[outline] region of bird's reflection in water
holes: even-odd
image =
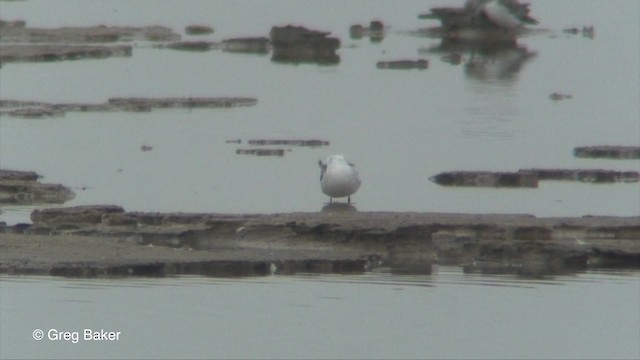
[[[508,80],[515,79],[526,63],[537,55],[535,52],[528,50],[524,45],[518,45],[516,41],[460,41],[448,39],[443,39],[439,45],[428,49],[422,50],[422,52],[435,53],[441,54],[441,60],[454,65],[463,64],[466,77],[471,79],[480,80]]]
[[[334,202],[332,203],[327,203],[322,207],[321,212],[324,213],[345,213],[356,212],[358,211],[356,207],[352,204],[339,202]]]

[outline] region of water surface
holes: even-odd
[[[0,276],[0,344],[0,357],[5,358],[367,358],[572,358],[638,358],[640,330],[640,276],[638,272],[601,271],[536,279],[525,279],[504,275],[464,274],[459,268],[437,267],[432,275],[418,276],[391,275],[383,269],[363,275],[320,275],[274,276],[238,279],[225,279],[194,276],[156,279],[137,278],[102,280]],[[111,342],[34,340],[31,333],[36,329],[81,332],[86,329],[121,332],[120,340]]]
[[[55,9],[34,1],[2,2],[2,18],[26,20],[29,26],[112,25],[166,25],[181,33],[185,25],[199,23],[212,25],[217,32],[203,39],[216,40],[240,36],[267,36],[272,25],[297,24],[331,32],[342,41],[338,66],[274,64],[269,57],[220,52],[192,53],[155,49],[144,43],[137,43],[131,58],[28,64],[2,64],[0,94],[2,98],[62,102],[102,102],[113,96],[254,96],[260,101],[256,107],[229,109],[166,110],[147,113],[70,113],[62,118],[35,120],[0,117],[0,163],[3,168],[33,170],[44,175],[43,181],[71,185],[78,196],[66,205],[106,203],[121,205],[130,211],[247,212],[319,211],[328,199],[319,190],[317,160],[339,152],[359,166],[364,183],[354,200],[359,211],[413,211],[531,213],[539,216],[640,215],[640,187],[636,184],[597,185],[543,181],[539,189],[466,189],[442,187],[427,180],[440,172],[455,170],[515,171],[525,168],[599,168],[617,170],[640,170],[640,162],[574,159],[573,147],[589,145],[638,145],[640,131],[639,40],[638,2],[618,1],[614,7],[603,1],[549,1],[532,3],[532,14],[540,20],[539,28],[549,30],[518,39],[518,51],[505,51],[489,59],[483,71],[471,71],[463,64],[456,66],[439,60],[443,54],[430,52],[441,45],[440,40],[407,35],[411,31],[438,23],[417,19],[417,15],[442,2],[426,1],[189,1],[189,7],[178,1],[58,1]],[[252,138],[316,138],[330,141],[330,147],[292,149],[282,159],[235,155]],[[382,19],[390,31],[382,43],[349,39],[348,28],[353,23],[367,24],[371,19]],[[375,69],[376,61],[419,57],[431,59],[429,70],[397,71]],[[595,39],[563,34],[564,27],[594,25]],[[10,223],[26,219],[30,209],[9,208],[0,217]],[[555,102],[547,98],[554,91],[573,95],[573,99]],[[227,144],[225,140],[241,138],[244,144]],[[525,61],[517,60],[521,50],[530,55]],[[141,145],[154,146],[151,152],[140,152]]]

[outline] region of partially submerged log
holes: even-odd
[[[640,159],[640,146],[586,146],[584,147],[578,147],[574,148],[574,156],[580,158],[593,158],[616,159]]]

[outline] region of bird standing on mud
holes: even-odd
[[[348,163],[343,155],[334,155],[326,158],[326,161],[319,160],[319,165],[321,169],[320,181],[322,192],[330,197],[330,204],[334,198],[338,198],[347,197],[350,204],[350,196],[357,192],[361,184],[361,179],[355,165]]]

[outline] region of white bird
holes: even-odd
[[[490,0],[488,1],[483,1],[482,11],[486,16],[490,22],[499,27],[510,30],[516,29],[526,24],[537,24],[537,21],[529,16],[529,4],[522,4],[515,0]]]
[[[330,197],[330,204],[333,198],[337,198],[348,197],[348,203],[350,203],[350,196],[357,192],[361,184],[361,180],[357,168],[352,164],[347,162],[343,155],[334,155],[326,158],[325,162],[319,159],[319,165],[321,169],[320,181],[322,192]]]

